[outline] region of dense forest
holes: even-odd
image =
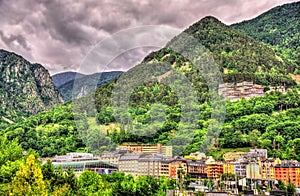
[[[179,125],[180,113],[180,109],[176,110],[176,107],[166,106],[167,110],[167,121],[157,133],[146,137],[138,137],[129,131],[125,131],[122,127],[107,130],[104,134],[99,134],[99,129],[93,129],[87,119],[95,118],[86,114],[77,119],[73,117],[77,115],[71,104],[67,104],[46,112],[33,116],[22,122],[9,127],[1,132],[9,139],[17,138],[24,149],[35,149],[42,157],[53,156],[56,154],[64,154],[71,151],[92,151],[96,149],[95,153],[99,153],[100,151],[113,149],[115,146],[112,141],[119,143],[126,141],[152,143],[160,142],[167,145]],[[297,88],[285,94],[277,92],[273,92],[263,97],[253,98],[249,100],[243,99],[236,102],[226,102],[226,116],[224,124],[221,128],[221,132],[219,137],[211,148],[211,151],[227,148],[250,147],[268,148],[268,155],[285,159],[295,159],[300,160],[300,139],[299,130],[300,120],[299,116],[300,112],[300,97]],[[208,101],[199,105],[200,113],[199,120],[192,143],[187,146],[184,154],[188,154],[192,152],[198,151],[206,135],[208,126],[211,120],[212,107]],[[141,122],[146,122],[149,117],[149,113],[144,107],[136,107],[130,112]],[[114,122],[110,108],[108,106],[106,110],[99,114],[97,118],[100,123],[107,124]],[[83,135],[83,130],[86,130]]]
[[[280,6],[274,8],[270,10],[251,20],[238,23],[233,25],[233,27],[247,34],[256,40],[263,42],[269,45],[276,53],[279,56],[283,59],[288,61],[296,65],[294,72],[299,75],[300,57],[300,31],[299,33],[300,25],[300,15],[299,11],[300,7],[300,2],[295,2],[293,3],[287,4]]]

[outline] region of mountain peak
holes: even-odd
[[[222,22],[215,17],[213,16],[207,16],[203,18],[199,21],[202,22],[206,21],[215,22]]]

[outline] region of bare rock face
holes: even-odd
[[[0,102],[1,102],[0,115],[12,120],[19,119],[51,108],[59,104],[63,103],[63,99],[59,92],[56,88],[48,71],[40,64],[32,64],[20,56],[14,53],[3,50],[0,50]]]

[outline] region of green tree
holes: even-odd
[[[39,165],[36,161],[34,155],[30,155],[26,160],[26,164],[21,163],[23,164],[20,165],[20,169],[16,174],[16,176],[13,181],[10,189],[10,193],[14,195],[44,195],[48,195],[46,184],[43,179],[43,177],[41,169]]]

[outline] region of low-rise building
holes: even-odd
[[[89,153],[68,153],[65,155],[58,155],[56,156],[51,160],[54,167],[55,168],[59,168],[61,167],[64,171],[68,169],[69,167],[74,170],[75,174],[77,174],[77,175],[81,173],[85,170],[90,170],[98,173],[99,174],[109,174],[115,171],[118,171],[118,165],[99,160],[98,159],[98,158]]]
[[[65,155],[57,155],[53,158],[50,160],[53,162],[71,162],[82,161],[93,160],[97,160],[97,157],[94,157],[93,154],[89,153],[85,153],[71,152],[72,153],[68,153]]]
[[[244,158],[246,159],[250,159],[263,160],[267,159],[267,150],[265,149],[250,149],[250,151],[244,154]]]
[[[123,143],[123,144],[119,146],[119,148],[124,149],[131,150],[135,152],[136,153],[154,154],[162,154],[166,156],[172,156],[172,146],[163,146],[163,145],[158,143],[156,144],[139,144]]]
[[[227,152],[223,154],[223,159],[226,161],[235,161],[240,159],[244,157],[245,152]]]

